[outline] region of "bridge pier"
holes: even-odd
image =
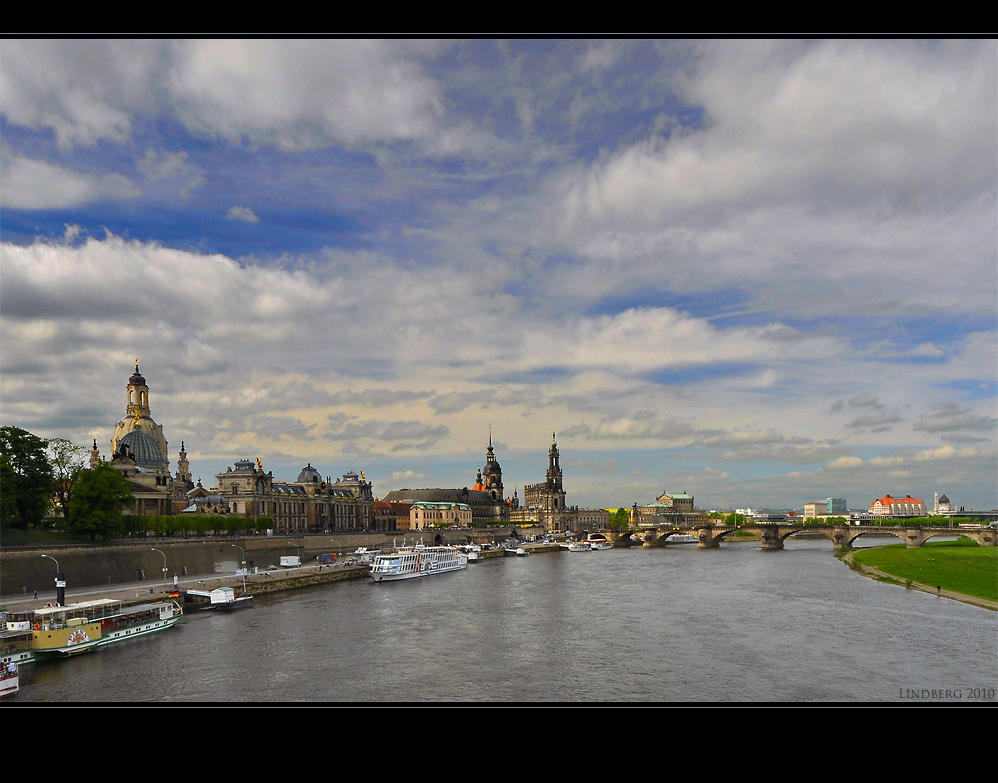
[[[780,530],[778,526],[771,527],[767,526],[762,528],[761,547],[762,550],[780,550],[784,549],[784,539],[780,534]]]
[[[710,528],[701,528],[696,531],[698,541],[697,548],[700,549],[719,548],[721,539],[721,536],[715,536]]]

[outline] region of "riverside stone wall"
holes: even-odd
[[[472,538],[479,543],[508,536],[510,531],[506,530],[476,531],[467,530],[383,533],[361,533],[332,535],[228,537],[195,539],[149,537],[132,541],[90,545],[23,547],[14,549],[0,547],[0,596],[11,597],[38,592],[40,597],[55,593],[56,564],[41,554],[56,558],[70,588],[111,586],[138,581],[150,582],[150,586],[163,583],[163,555],[151,550],[156,549],[166,554],[167,582],[175,575],[215,574],[215,564],[223,563],[229,575],[238,567],[243,555],[238,546],[244,549],[247,566],[263,569],[272,564],[279,564],[282,556],[300,555],[303,563],[314,561],[319,554],[332,553],[348,555],[360,546],[375,547],[420,543],[433,546],[437,534],[446,544],[463,543]]]

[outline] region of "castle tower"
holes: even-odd
[[[486,459],[486,464],[482,472],[485,489],[493,502],[499,503],[503,502],[503,488],[501,467],[495,457],[492,442],[491,424],[489,430],[489,444],[487,448]]]

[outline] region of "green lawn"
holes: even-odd
[[[931,586],[940,586],[944,589],[972,596],[998,601],[998,547],[981,547],[966,538],[957,541],[943,542],[930,542],[917,549],[910,549],[901,544],[854,551],[852,560],[880,570],[898,578]]]

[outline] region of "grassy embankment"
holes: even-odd
[[[963,538],[957,541],[929,542],[922,547],[910,549],[901,544],[852,551],[852,559],[856,562],[889,574],[897,578],[902,585],[909,581],[933,587],[938,586],[945,590],[998,602],[998,549],[991,547],[981,547],[971,540]]]

